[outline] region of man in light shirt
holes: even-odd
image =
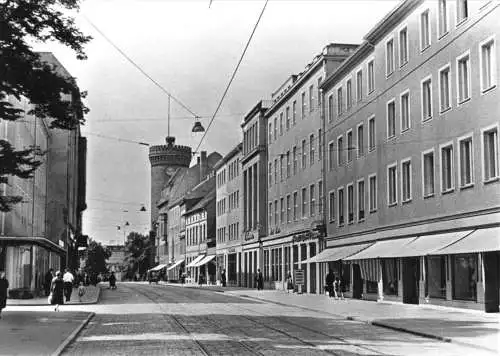
[[[64,288],[64,293],[66,298],[66,302],[70,302],[73,286],[74,277],[72,273],[66,268],[63,276]]]

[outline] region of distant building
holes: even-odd
[[[111,257],[107,260],[108,272],[114,272],[116,277],[118,281],[121,281],[123,276],[124,276],[123,272],[124,268],[123,266],[125,261],[125,245],[109,245],[105,247],[107,247],[112,253]]]

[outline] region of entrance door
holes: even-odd
[[[419,304],[419,278],[420,274],[419,267],[419,257],[412,257],[410,258],[403,258],[403,303],[414,304]]]
[[[363,279],[362,279],[360,266],[357,264],[352,264],[353,272],[353,293],[352,297],[356,299],[361,299],[362,297],[363,285]]]
[[[499,280],[500,278],[500,252],[486,252],[483,254],[484,274],[484,278],[485,294],[484,298],[485,308],[485,312],[499,312],[500,292]]]

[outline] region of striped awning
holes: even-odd
[[[160,264],[150,269],[149,271],[158,271],[166,267],[168,265],[166,264]]]
[[[186,267],[188,268],[189,267],[195,267],[198,262],[202,260],[205,256],[206,255],[198,255],[195,259],[190,262]]]
[[[361,274],[362,278],[363,279],[367,281],[378,282],[380,279],[380,264],[378,259],[367,259],[363,260],[353,261],[354,264],[358,264],[360,267]]]
[[[374,243],[366,243],[363,244],[344,246],[325,249],[318,254],[314,256],[309,259],[301,262],[304,263],[327,262],[342,260],[363,250],[372,245]]]
[[[184,262],[184,259],[183,259],[181,260],[180,260],[176,262],[171,266],[167,268],[167,271],[169,271],[173,269],[178,266]]]

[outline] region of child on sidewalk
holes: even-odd
[[[78,293],[79,301],[81,304],[82,300],[82,297],[85,295],[86,291],[85,286],[84,288],[83,282],[80,282],[80,284],[78,288]]]

